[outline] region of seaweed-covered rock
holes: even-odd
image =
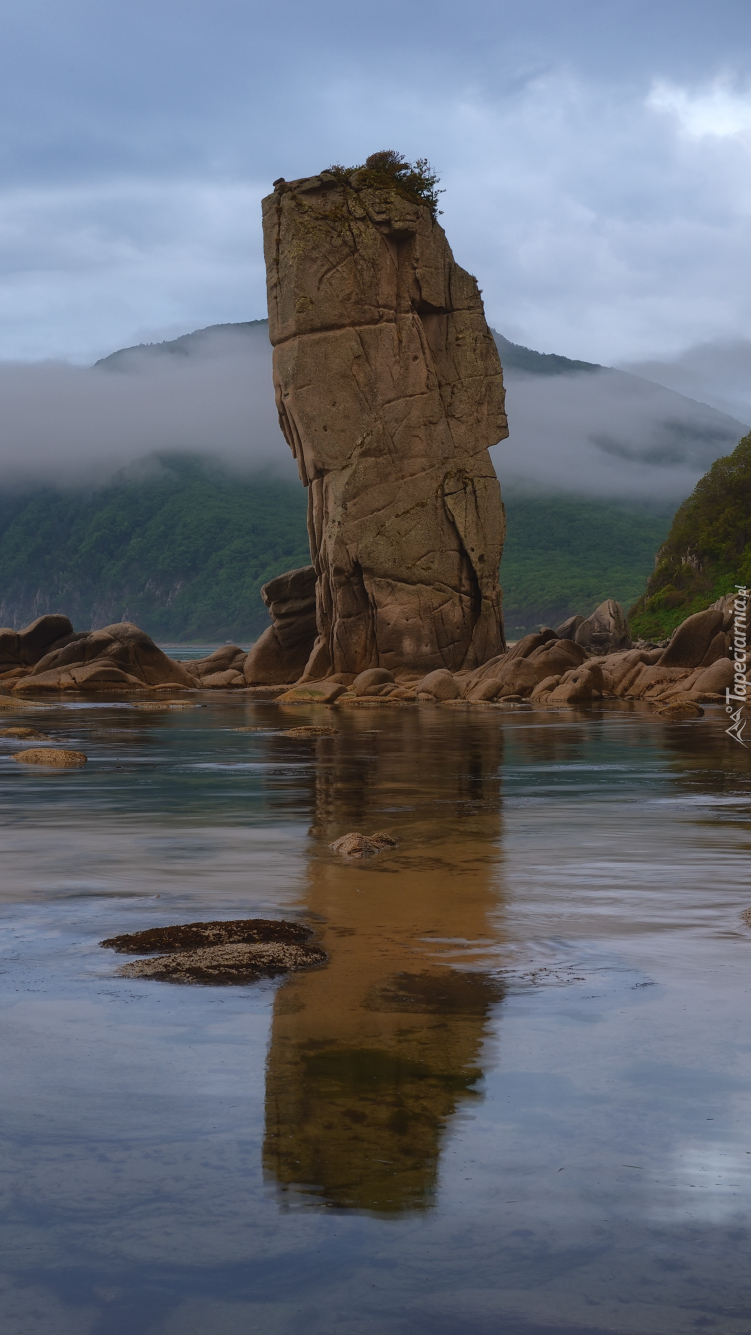
[[[366,836],[358,832],[352,832],[338,839],[330,844],[331,849],[345,857],[357,859],[374,855],[397,845],[397,840],[384,832],[378,832],[370,836]]]
[[[81,751],[53,748],[34,748],[15,753],[12,759],[20,763],[51,768],[76,768],[87,764],[87,756]]]
[[[178,952],[128,963],[117,969],[117,975],[134,978],[148,978],[177,983],[197,983],[207,985],[241,984],[266,976],[295,971],[325,962],[328,957],[320,947],[284,942],[252,944],[228,944],[206,947],[186,952]]]
[[[202,921],[151,928],[106,939],[100,942],[101,946],[121,953],[142,954],[183,951],[227,944],[251,944],[275,942],[304,943],[313,935],[311,929],[305,925],[282,920],[254,919]]]

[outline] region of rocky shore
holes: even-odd
[[[609,599],[588,618],[574,617],[556,629],[543,628],[471,671],[434,670],[422,676],[407,667],[402,671],[375,666],[357,674],[337,673],[316,681],[303,675],[292,681],[261,684],[254,682],[260,642],[248,652],[230,643],[206,658],[181,663],[169,658],[140,628],[120,622],[96,631],[76,633],[66,616],[42,616],[20,632],[0,628],[0,690],[6,697],[51,694],[139,693],[146,694],[223,690],[247,697],[274,699],[282,704],[309,703],[367,705],[428,702],[482,706],[528,702],[540,706],[574,706],[608,698],[650,701],[662,706],[724,702],[725,689],[733,682],[733,666],[729,656],[733,596],[684,620],[667,644],[632,643],[622,607]],[[310,609],[304,605],[299,614],[308,621]]]

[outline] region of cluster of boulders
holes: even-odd
[[[662,705],[724,701],[725,688],[733,684],[734,667],[728,656],[732,618],[732,597],[683,621],[665,646],[633,646],[622,607],[609,599],[588,618],[574,617],[556,629],[545,628],[520,640],[512,648],[469,673],[438,669],[415,681],[378,667],[348,679],[344,673],[319,683],[301,682],[278,697],[280,704],[319,700],[326,703],[408,700],[484,704],[502,701],[557,706],[584,704],[600,698],[646,699]]]
[[[91,692],[151,688],[194,688],[197,684],[196,677],[181,664],[171,659],[139,628],[127,622],[114,624],[95,631],[76,633],[69,619],[62,615],[42,616],[20,632],[0,627],[0,689],[20,694],[53,691]]]
[[[555,706],[578,704],[605,697],[651,700],[661,704],[724,701],[725,688],[733,684],[734,669],[729,655],[733,596],[685,620],[666,645],[633,645],[622,606],[609,599],[588,618],[573,617],[555,629],[542,628],[470,672],[438,668],[425,675],[373,666],[357,674],[337,673],[316,682],[304,676],[284,682],[274,665],[275,643],[293,643],[295,623],[311,619],[311,588],[281,576],[267,601],[276,620],[249,653],[230,643],[204,659],[181,663],[169,658],[143,631],[129,623],[118,623],[96,631],[76,633],[66,616],[47,615],[19,632],[0,628],[0,689],[7,693],[149,691],[212,689],[240,689],[276,697],[280,703],[361,703],[424,701],[485,704],[503,701]],[[298,635],[300,671],[305,667],[304,636]]]

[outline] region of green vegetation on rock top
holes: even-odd
[[[433,218],[437,216],[438,195],[444,192],[437,190],[439,178],[432,170],[427,159],[418,159],[412,164],[395,150],[383,150],[370,155],[364,164],[347,168],[336,163],[327,169],[345,184],[357,172],[358,186],[394,190],[412,203],[425,204],[430,208]]]
[[[684,619],[734,590],[734,586],[751,581],[751,437],[750,433],[742,439],[733,453],[717,460],[700,480],[691,496],[679,507],[666,541],[659,551],[655,570],[649,579],[646,592],[631,610],[631,624],[638,634],[651,637],[667,636]]]

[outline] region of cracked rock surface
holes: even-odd
[[[305,673],[316,680],[332,673],[358,673],[372,667],[420,672],[475,668],[505,649],[498,572],[506,528],[500,490],[487,449],[508,434],[501,367],[475,278],[455,263],[444,232],[426,205],[411,202],[392,190],[358,186],[357,178],[324,173],[306,180],[279,183],[263,204],[270,335],[274,350],[274,382],[281,426],[309,492],[309,531],[317,581],[317,636]]]

